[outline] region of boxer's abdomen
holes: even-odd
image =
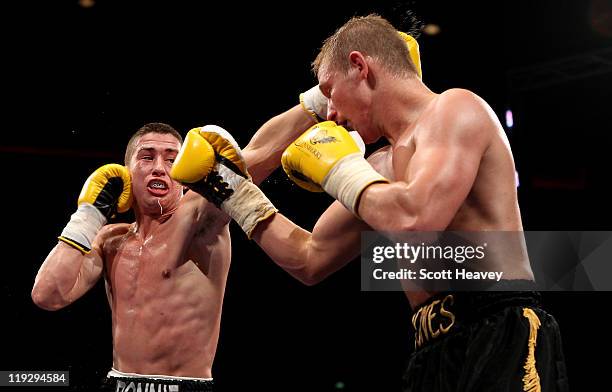
[[[220,317],[220,309],[223,293],[218,291],[192,262],[185,263],[177,268],[175,263],[140,253],[137,258],[131,258],[129,252],[119,252],[112,269],[113,333],[114,367],[123,372],[145,374],[157,374],[206,378],[211,377],[210,371],[216,348]]]

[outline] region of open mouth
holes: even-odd
[[[164,181],[156,179],[155,179],[148,182],[147,187],[150,192],[157,195],[164,194],[168,192],[168,184]]]

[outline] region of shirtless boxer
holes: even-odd
[[[171,126],[160,123],[152,123],[144,126],[131,138],[126,150],[125,165],[106,165],[95,171],[85,184],[79,198],[79,207],[38,272],[32,292],[33,301],[43,309],[58,310],[80,298],[104,275],[108,299],[112,313],[113,349],[113,367],[105,381],[105,390],[120,392],[124,390],[212,391],[211,369],[218,340],[223,297],[230,261],[230,241],[227,217],[198,195],[189,192],[183,196],[183,187],[167,175],[183,142],[181,137]],[[115,213],[127,211],[131,198],[136,220],[133,224],[106,224]]]
[[[309,111],[331,120],[315,125],[289,146],[282,156],[282,167],[298,185],[310,190],[323,190],[337,199],[320,218],[311,233],[299,227],[282,215],[247,177],[244,160],[256,183],[277,166],[280,153],[288,144],[287,140],[300,134],[295,128],[282,128],[285,124],[305,125],[306,117],[295,108],[272,120],[258,131],[242,156],[235,142],[220,129],[214,136],[197,129],[190,132],[204,140],[215,141],[215,151],[219,153],[218,137],[227,138],[222,150],[235,158],[229,166],[218,160],[209,176],[223,185],[199,191],[236,220],[276,263],[306,284],[315,284],[359,255],[361,231],[368,230],[405,232],[450,230],[476,232],[493,231],[522,232],[522,226],[515,184],[515,168],[508,140],[493,111],[481,98],[466,90],[453,89],[437,94],[429,90],[420,79],[403,41],[387,21],[375,15],[352,19],[327,40],[313,65],[319,80],[320,93],[313,89],[302,96],[302,102]],[[406,374],[406,391],[511,391],[567,390],[559,330],[554,319],[538,307],[538,295],[531,291],[483,293],[437,293],[406,290],[412,308],[416,351],[412,356]],[[496,269],[504,272],[509,287],[530,287],[533,276],[527,257],[499,259]],[[384,137],[391,143],[364,159],[357,144],[343,127],[338,124],[355,129],[367,144]],[[178,175],[178,179],[193,186],[203,183],[193,176]],[[200,176],[206,176],[211,167],[202,167]],[[249,200],[249,209],[242,208],[243,200]],[[181,159],[192,160],[187,152]],[[191,148],[186,142],[183,151]]]

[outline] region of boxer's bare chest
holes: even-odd
[[[388,145],[374,152],[368,157],[368,161],[372,166],[377,171],[388,179],[392,181],[406,180],[403,176],[407,171],[411,159],[415,152],[415,146],[414,139],[410,138],[404,142],[395,146]]]
[[[153,232],[143,238],[130,231],[123,236],[111,239],[105,247],[105,267],[106,279],[110,286],[111,292],[115,300],[143,300],[163,294],[166,289],[171,287],[184,273],[182,266],[186,263],[186,251],[171,241],[171,234],[173,227],[170,225]]]

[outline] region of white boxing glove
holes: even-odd
[[[312,116],[317,123],[326,120],[327,116],[327,111],[328,99],[324,96],[319,87],[319,85],[315,85],[304,93],[301,93],[299,97],[301,106],[305,112]]]

